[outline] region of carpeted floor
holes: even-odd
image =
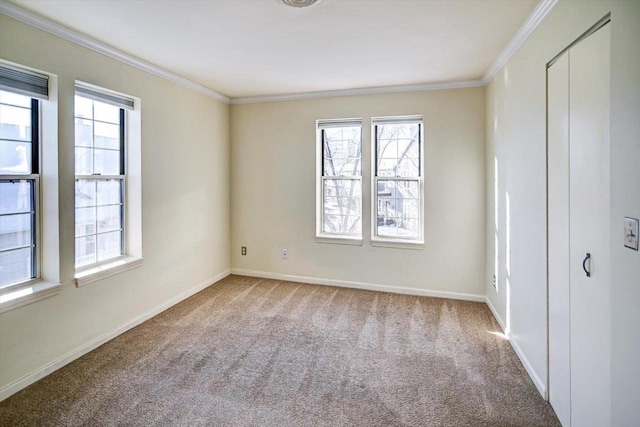
[[[492,333],[500,330],[485,304],[451,300],[400,295],[235,276],[231,276],[124,334],[0,403],[0,425],[99,425],[340,426],[559,426],[551,407],[540,396],[507,341]]]

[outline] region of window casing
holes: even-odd
[[[40,277],[39,228],[39,192],[40,188],[39,169],[39,100],[12,91],[0,90],[0,291],[6,291],[12,288],[23,285]]]
[[[360,119],[345,119],[341,120],[321,120],[317,122],[317,175],[317,214],[316,237],[321,241],[329,242],[360,243],[362,239],[362,123]]]
[[[424,188],[423,177],[424,169],[423,122],[421,116],[407,116],[403,117],[394,117],[372,118],[372,125],[372,244],[405,247],[418,247],[424,243]]]
[[[110,102],[103,102],[99,96],[89,95],[77,89],[75,100],[75,269],[79,271],[112,261],[126,254],[125,226],[126,154],[125,140],[126,134],[126,113],[125,109]]]

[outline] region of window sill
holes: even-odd
[[[404,249],[421,250],[425,247],[423,241],[411,241],[395,239],[372,239],[371,244],[375,247],[384,247]]]
[[[363,242],[362,238],[357,238],[335,237],[330,237],[325,235],[323,236],[316,236],[316,242],[321,243],[338,244],[347,245],[362,246]]]
[[[0,313],[8,311],[58,294],[62,287],[62,284],[42,281],[39,281],[0,293]]]
[[[125,258],[118,259],[112,262],[77,272],[75,276],[76,286],[80,287],[118,274],[122,272],[130,270],[143,264],[143,258],[133,257],[123,257]]]

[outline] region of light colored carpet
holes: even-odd
[[[507,341],[492,333],[500,330],[485,304],[443,299],[399,295],[234,276],[229,277],[124,334],[0,403],[0,425],[101,425],[340,426],[559,426],[551,407],[540,396]]]

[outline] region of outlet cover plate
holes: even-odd
[[[639,226],[639,220],[634,218],[625,217],[624,222],[624,241],[625,247],[638,251],[638,244],[639,236],[638,238]]]

